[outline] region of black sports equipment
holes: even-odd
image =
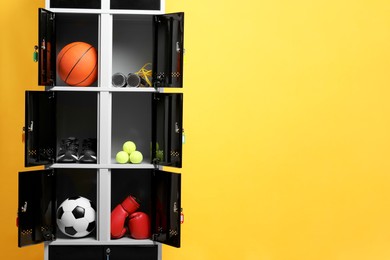
[[[79,162],[82,163],[96,163],[97,161],[96,150],[97,146],[97,142],[96,138],[87,138],[89,139],[84,139],[82,145],[81,150],[79,156]]]
[[[60,163],[76,163],[79,159],[78,157],[79,143],[78,139],[74,137],[69,137],[69,138],[61,140],[61,142],[57,158],[57,162]]]

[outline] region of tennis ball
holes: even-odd
[[[124,151],[121,151],[117,153],[116,156],[116,161],[119,163],[124,164],[128,162],[129,160],[129,155],[128,153]]]
[[[164,157],[163,152],[162,150],[157,150],[156,153],[156,158],[160,160],[161,161],[163,161]]]
[[[126,153],[130,154],[136,150],[136,146],[134,142],[130,141],[126,141],[123,145],[123,151],[128,152]]]
[[[156,150],[159,150],[159,144],[160,143],[156,142]],[[152,143],[150,143],[150,150],[152,150]]]
[[[142,162],[143,158],[143,157],[142,153],[138,151],[135,151],[131,153],[129,158],[131,163],[136,164],[138,164]]]

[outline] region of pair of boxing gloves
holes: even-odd
[[[145,239],[150,238],[151,234],[150,220],[148,215],[143,212],[137,212],[140,205],[133,196],[129,196],[124,199],[124,201],[115,207],[111,213],[111,237],[115,239],[121,238],[125,235],[128,229],[131,237],[135,239]],[[128,221],[126,224],[126,219]]]

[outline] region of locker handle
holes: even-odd
[[[178,122],[175,122],[175,133],[181,133],[180,129],[179,124]]]
[[[30,126],[27,127],[27,131],[29,132],[33,132],[33,129],[34,123],[32,120],[30,123]],[[26,128],[24,127],[23,126],[23,131],[26,132]]]

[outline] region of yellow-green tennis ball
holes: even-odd
[[[163,161],[164,157],[163,155],[163,151],[161,150],[156,150],[156,158],[160,160],[161,161]]]
[[[124,151],[121,151],[117,153],[116,156],[116,161],[119,163],[124,164],[128,162],[129,160],[129,155],[128,153]]]
[[[134,142],[130,141],[126,141],[123,145],[123,151],[128,152],[126,153],[130,154],[136,150],[136,146]]]
[[[143,157],[142,153],[138,151],[135,151],[131,153],[129,157],[131,163],[136,164],[138,164],[142,162],[143,158]]]

